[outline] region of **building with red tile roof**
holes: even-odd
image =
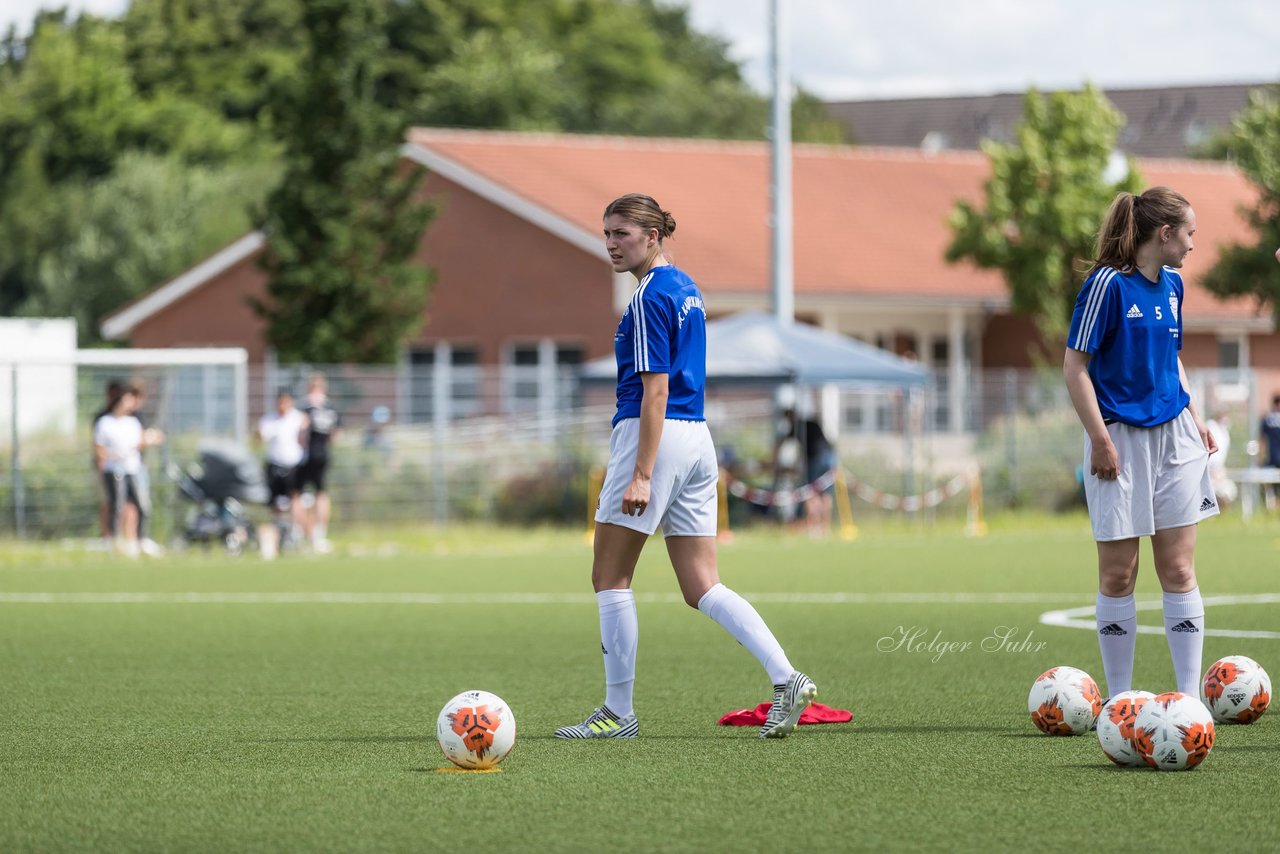
[[[613,327],[634,282],[613,274],[603,251],[600,224],[605,203],[627,192],[646,192],[675,214],[678,229],[668,244],[675,261],[700,283],[711,316],[769,307],[769,150],[766,143],[595,136],[418,128],[410,131],[402,155],[428,169],[422,192],[436,201],[440,212],[428,229],[417,257],[437,270],[436,282],[426,317],[405,358],[411,363],[507,366],[549,360],[570,364],[612,353]],[[796,145],[793,166],[796,317],[920,359],[947,378],[950,394],[959,398],[972,368],[1030,367],[1038,340],[1029,321],[1010,315],[1007,289],[998,273],[944,261],[949,214],[958,198],[980,201],[989,166],[986,156],[972,152]],[[1217,300],[1198,284],[1223,244],[1252,239],[1238,209],[1252,205],[1256,192],[1235,168],[1217,162],[1143,159],[1138,165],[1147,184],[1171,184],[1190,199],[1199,217],[1196,247],[1182,272],[1187,283],[1184,359],[1189,368],[1268,366],[1280,363],[1280,343],[1270,313],[1246,300]],[[255,362],[268,357],[261,323],[244,298],[264,293],[265,275],[255,262],[264,245],[262,234],[252,233],[104,319],[104,336],[144,346],[244,345]]]

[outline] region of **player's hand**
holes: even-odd
[[[1113,480],[1117,478],[1119,465],[1118,454],[1113,443],[1108,438],[1105,442],[1093,444],[1091,455],[1090,473],[1102,480]]]
[[[650,482],[646,479],[634,476],[623,496],[621,509],[623,514],[629,516],[641,516],[648,509],[650,498]]]
[[[1195,422],[1198,432],[1207,451],[1211,455],[1217,452],[1219,448],[1212,433],[1204,423],[1197,418]]]

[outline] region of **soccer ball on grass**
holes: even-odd
[[[1097,737],[1104,754],[1113,762],[1123,767],[1145,767],[1146,763],[1133,744],[1134,726],[1142,706],[1156,695],[1146,691],[1127,691],[1119,693],[1108,700],[1097,720]]]
[[[1034,682],[1028,697],[1028,710],[1032,721],[1044,734],[1061,736],[1082,734],[1090,730],[1102,708],[1102,699],[1094,680],[1084,671],[1069,666],[1057,666],[1043,673]]]
[[[1201,698],[1216,722],[1249,724],[1257,720],[1268,708],[1271,690],[1269,675],[1256,661],[1245,656],[1228,656],[1214,663],[1207,671],[1202,681]]]
[[[507,756],[515,744],[516,721],[505,701],[491,693],[472,689],[457,695],[447,702],[437,718],[437,738],[444,755],[457,766],[470,770],[481,770],[493,768]]]
[[[1195,697],[1175,691],[1158,695],[1146,702],[1138,713],[1134,726],[1133,745],[1146,764],[1161,770],[1189,770],[1200,764],[1208,755],[1213,746],[1215,738],[1215,727],[1209,710]]]

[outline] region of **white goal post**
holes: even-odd
[[[242,348],[137,348],[133,349],[82,349],[75,352],[75,364],[79,367],[113,368],[133,370],[140,368],[176,368],[201,369],[230,368],[232,379],[229,401],[205,400],[205,407],[212,411],[224,402],[230,404],[232,432],[236,440],[244,444],[248,438],[248,352]],[[207,397],[217,394],[209,382],[201,383],[203,394]]]

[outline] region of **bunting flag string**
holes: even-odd
[[[950,498],[960,494],[969,486],[970,476],[966,474],[957,475],[945,483],[918,495],[897,495],[886,492],[854,478],[846,473],[845,477],[849,491],[864,501],[887,510],[914,512],[921,509],[935,507]],[[837,470],[833,468],[814,481],[794,488],[771,490],[753,486],[726,473],[726,481],[730,494],[756,505],[766,507],[784,507],[802,503],[831,487],[836,482]]]

